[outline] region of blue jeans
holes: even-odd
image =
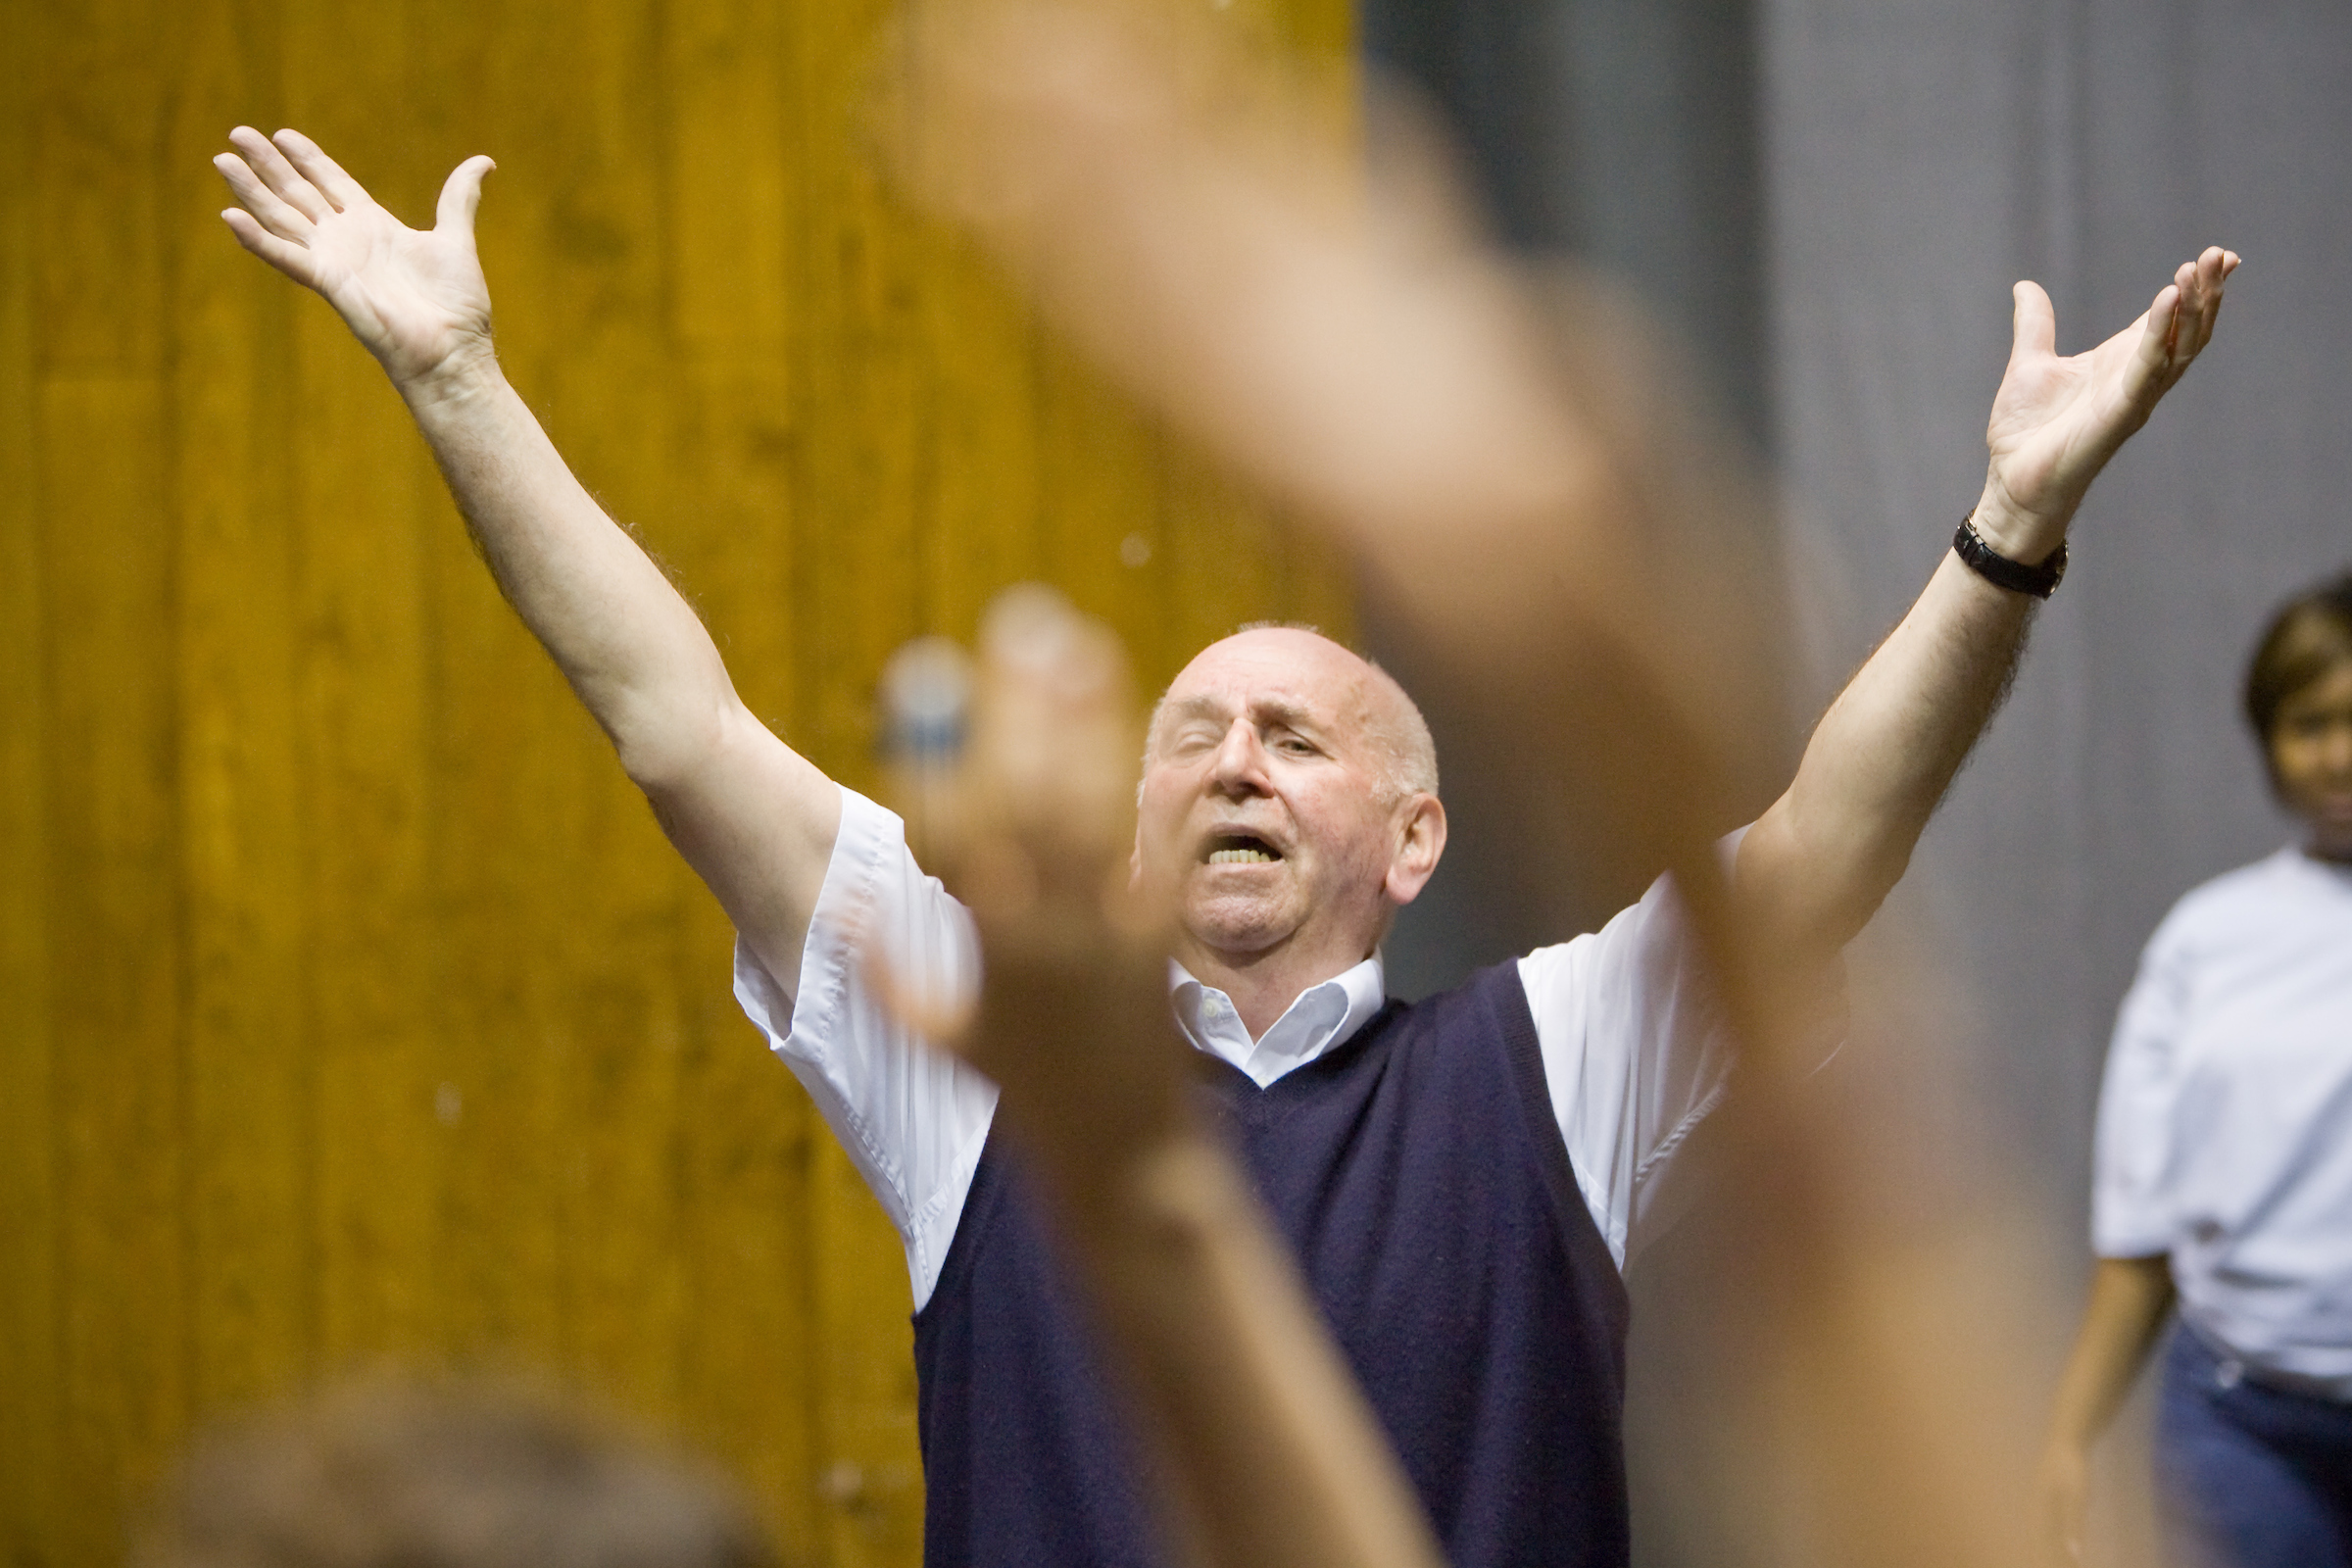
[[[2352,1404],[2255,1384],[2185,1326],[2176,1330],[2166,1350],[2154,1452],[2158,1501],[2170,1555],[2184,1568],[2352,1568]]]

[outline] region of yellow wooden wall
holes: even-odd
[[[879,0],[9,0],[0,10],[0,1555],[17,1568],[83,1568],[119,1558],[123,1507],[198,1418],[361,1360],[460,1357],[552,1369],[725,1456],[813,1563],[911,1563],[920,1532],[905,1280],[896,1242],[805,1102],[730,1002],[726,923],[675,860],[544,658],[499,603],[396,400],[327,310],[241,253],[215,215],[225,198],[207,163],[234,122],[305,127],[399,214],[423,220],[445,171],[476,150],[498,157],[479,225],[507,366],[590,486],[669,564],[713,626],[750,703],[822,765],[855,784],[871,779],[869,694],[881,659],[909,634],[967,631],[993,588],[1048,578],[1124,630],[1149,680],[1244,617],[1349,618],[1340,573],[1178,456],[1045,341],[954,240],[899,213],[856,143]],[[1345,46],[1344,0],[1233,0],[1320,52]]]

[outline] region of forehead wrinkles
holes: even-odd
[[[1219,695],[1197,694],[1189,697],[1164,699],[1159,707],[1164,723],[1177,724],[1203,718],[1225,724],[1245,712],[1252,721],[1320,729],[1330,727],[1330,720],[1305,703],[1290,697],[1270,695],[1252,697],[1240,704]]]
[[[1169,730],[1191,721],[1207,720],[1224,727],[1245,714],[1257,725],[1288,725],[1328,739],[1349,741],[1360,739],[1370,727],[1371,713],[1367,682],[1352,674],[1334,683],[1340,690],[1308,693],[1287,683],[1270,689],[1250,690],[1247,682],[1215,682],[1204,690],[1184,691],[1174,686],[1157,703],[1147,735],[1147,763],[1152,759]]]

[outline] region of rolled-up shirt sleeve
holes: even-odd
[[[972,1180],[998,1100],[995,1084],[951,1055],[930,1050],[884,1008],[873,989],[869,955],[880,954],[896,984],[921,987],[936,996],[972,993],[978,984],[977,937],[965,909],[912,860],[899,816],[844,788],[841,827],[806,940],[797,985],[785,987],[739,935],[734,955],[734,991],[744,1010],[801,1083],[897,1228],[905,1246],[916,1310],[928,1300]]]
[[[2170,1251],[2175,1239],[2175,1218],[2166,1180],[2178,1088],[2178,1054],[2189,966],[2172,920],[2153,935],[2119,1012],[2104,1071],[2096,1120],[2092,1204],[2093,1252],[2104,1257],[2141,1257]]]
[[[1620,912],[1599,931],[1529,954],[1518,961],[1542,1054],[1551,1105],[1587,1206],[1621,1267],[1674,1221],[1703,1184],[1686,1152],[1695,1130],[1725,1099],[1739,1054],[1704,951],[1671,877],[1660,876],[1636,905]],[[1842,969],[1834,966],[1811,1001],[1804,1041],[1817,1067],[1839,1050],[1848,1028]],[[1717,853],[1728,874],[1745,828],[1718,840]]]
[[[1621,1267],[1668,1216],[1661,1177],[1699,1122],[1722,1101],[1736,1055],[1701,955],[1671,880],[1660,877],[1639,903],[1616,915],[1600,931],[1536,951],[1518,960],[1544,1060],[1550,1101],[1586,1205]]]

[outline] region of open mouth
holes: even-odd
[[[1217,834],[1206,843],[1203,862],[1210,865],[1231,865],[1272,863],[1283,858],[1280,853],[1262,840],[1251,834]]]

